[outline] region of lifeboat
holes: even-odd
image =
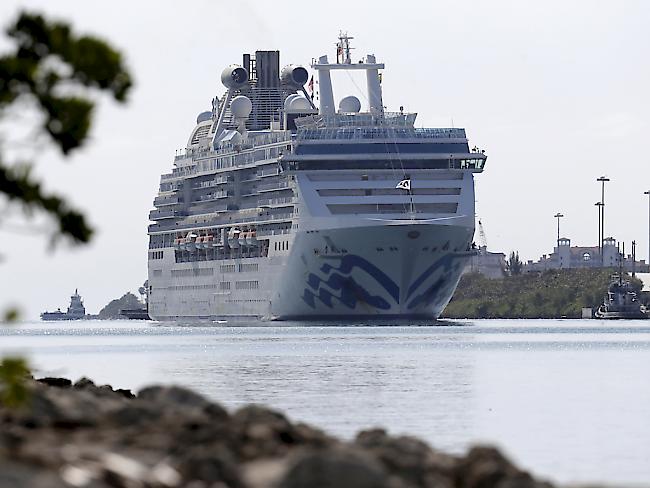
[[[188,233],[184,240],[184,246],[186,250],[191,251],[195,249],[196,248],[196,244],[195,243],[198,237],[198,235],[191,232],[189,233]]]
[[[241,233],[240,229],[235,228],[231,228],[228,232],[228,243],[230,247],[237,248],[239,247],[239,237]]]
[[[254,229],[250,229],[246,236],[246,241],[249,246],[254,246],[258,245],[258,242],[256,236],[256,230]]]
[[[242,246],[246,246],[247,244],[247,238],[248,232],[247,230],[243,230],[243,231],[239,233],[238,240],[239,245]]]

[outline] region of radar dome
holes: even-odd
[[[230,106],[231,112],[234,118],[247,118],[250,114],[252,110],[252,103],[250,99],[245,96],[240,95],[232,99]]]
[[[284,107],[285,111],[291,110],[290,109],[292,99],[293,100],[300,97],[300,95],[294,93],[294,94],[289,95],[285,100],[284,103]]]
[[[361,108],[361,102],[357,97],[353,96],[347,96],[342,99],[339,103],[339,111],[343,113],[356,113],[360,112]]]
[[[231,65],[224,69],[221,75],[221,80],[223,85],[230,89],[233,89],[241,87],[248,82],[248,72],[242,67],[238,65]]]
[[[289,107],[287,111],[292,112],[300,112],[311,111],[312,109],[310,102],[305,97],[298,95],[289,102]]]
[[[212,112],[210,111],[207,111],[200,113],[197,117],[196,123],[199,124],[202,122],[206,121],[211,120],[212,116]]]
[[[308,80],[308,72],[304,67],[300,66],[292,65],[288,65],[282,69],[281,76],[281,80],[286,83],[292,86],[300,87],[304,85]]]

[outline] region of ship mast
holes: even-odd
[[[333,70],[354,71],[358,70],[366,72],[367,94],[370,113],[377,116],[383,116],[383,105],[379,70],[384,68],[384,63],[376,63],[376,57],[372,54],[367,54],[365,60],[358,63],[352,63],[350,41],[353,37],[341,32],[337,44],[337,63],[329,63],[326,55],[320,57],[312,64],[312,68],[318,72],[320,95],[320,104],[319,111],[321,115],[334,115],[336,111],[330,72]]]
[[[354,37],[348,36],[347,32],[340,31],[339,36],[337,44],[337,63],[342,64],[351,64],[351,53],[350,40],[354,39]]]

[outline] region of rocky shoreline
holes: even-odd
[[[463,456],[454,456],[437,451],[415,437],[389,435],[382,429],[361,431],[353,441],[342,441],[303,423],[293,423],[280,413],[264,407],[251,405],[232,412],[188,389],[171,386],[150,386],[135,395],[131,391],[96,385],[85,377],[75,383],[63,378],[43,378],[28,381],[28,399],[22,407],[10,409],[0,405],[0,487],[50,488],[75,487],[101,488],[108,487],[141,488],[174,487],[201,488],[353,488],[407,488],[424,487],[447,488],[548,488],[552,484],[538,480],[515,466],[494,447],[473,447]]]

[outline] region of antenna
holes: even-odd
[[[337,44],[337,63],[344,64],[351,64],[351,52],[350,52],[353,48],[350,47],[350,40],[354,39],[354,37],[348,36],[347,32],[340,31]]]

